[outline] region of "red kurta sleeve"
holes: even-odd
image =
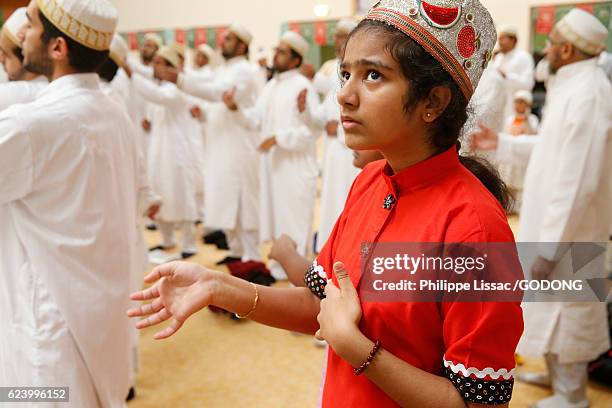
[[[482,303],[446,303],[441,305],[443,320],[443,336],[446,348],[444,358],[445,374],[466,401],[484,404],[502,404],[508,402],[511,398],[514,380],[514,355],[523,327],[522,310],[519,303],[511,302],[484,302]]]

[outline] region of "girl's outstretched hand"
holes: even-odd
[[[164,339],[169,337],[179,330],[187,318],[196,312],[212,303],[212,293],[216,276],[219,272],[209,270],[193,263],[181,262],[171,262],[157,267],[148,275],[144,279],[145,283],[153,284],[150,288],[131,294],[130,299],[138,301],[146,301],[151,300],[151,302],[130,310],[127,313],[129,317],[143,317],[135,326],[140,329],[156,325],[172,318],[170,325],[154,334],[154,339]]]

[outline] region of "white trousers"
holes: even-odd
[[[172,247],[176,245],[174,230],[178,227],[181,232],[181,248],[182,252],[197,253],[196,233],[196,229],[193,221],[173,222],[169,222],[158,220],[158,223],[162,237],[162,245],[165,247]]]

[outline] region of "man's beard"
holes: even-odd
[[[141,56],[142,61],[145,65],[149,65],[152,61],[154,56],[154,53],[153,55],[149,55],[142,53]]]
[[[51,58],[47,55],[42,52],[40,48],[25,57],[23,68],[28,71],[36,74],[43,75],[49,77],[53,74],[53,64]]]
[[[228,60],[236,56],[236,46],[234,46],[234,48],[226,51],[224,48],[222,51],[222,55],[225,60]]]

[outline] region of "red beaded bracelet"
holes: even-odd
[[[381,343],[379,339],[375,343],[373,348],[370,353],[365,362],[358,367],[354,369],[354,374],[357,376],[363,373],[372,362],[381,347]]]

